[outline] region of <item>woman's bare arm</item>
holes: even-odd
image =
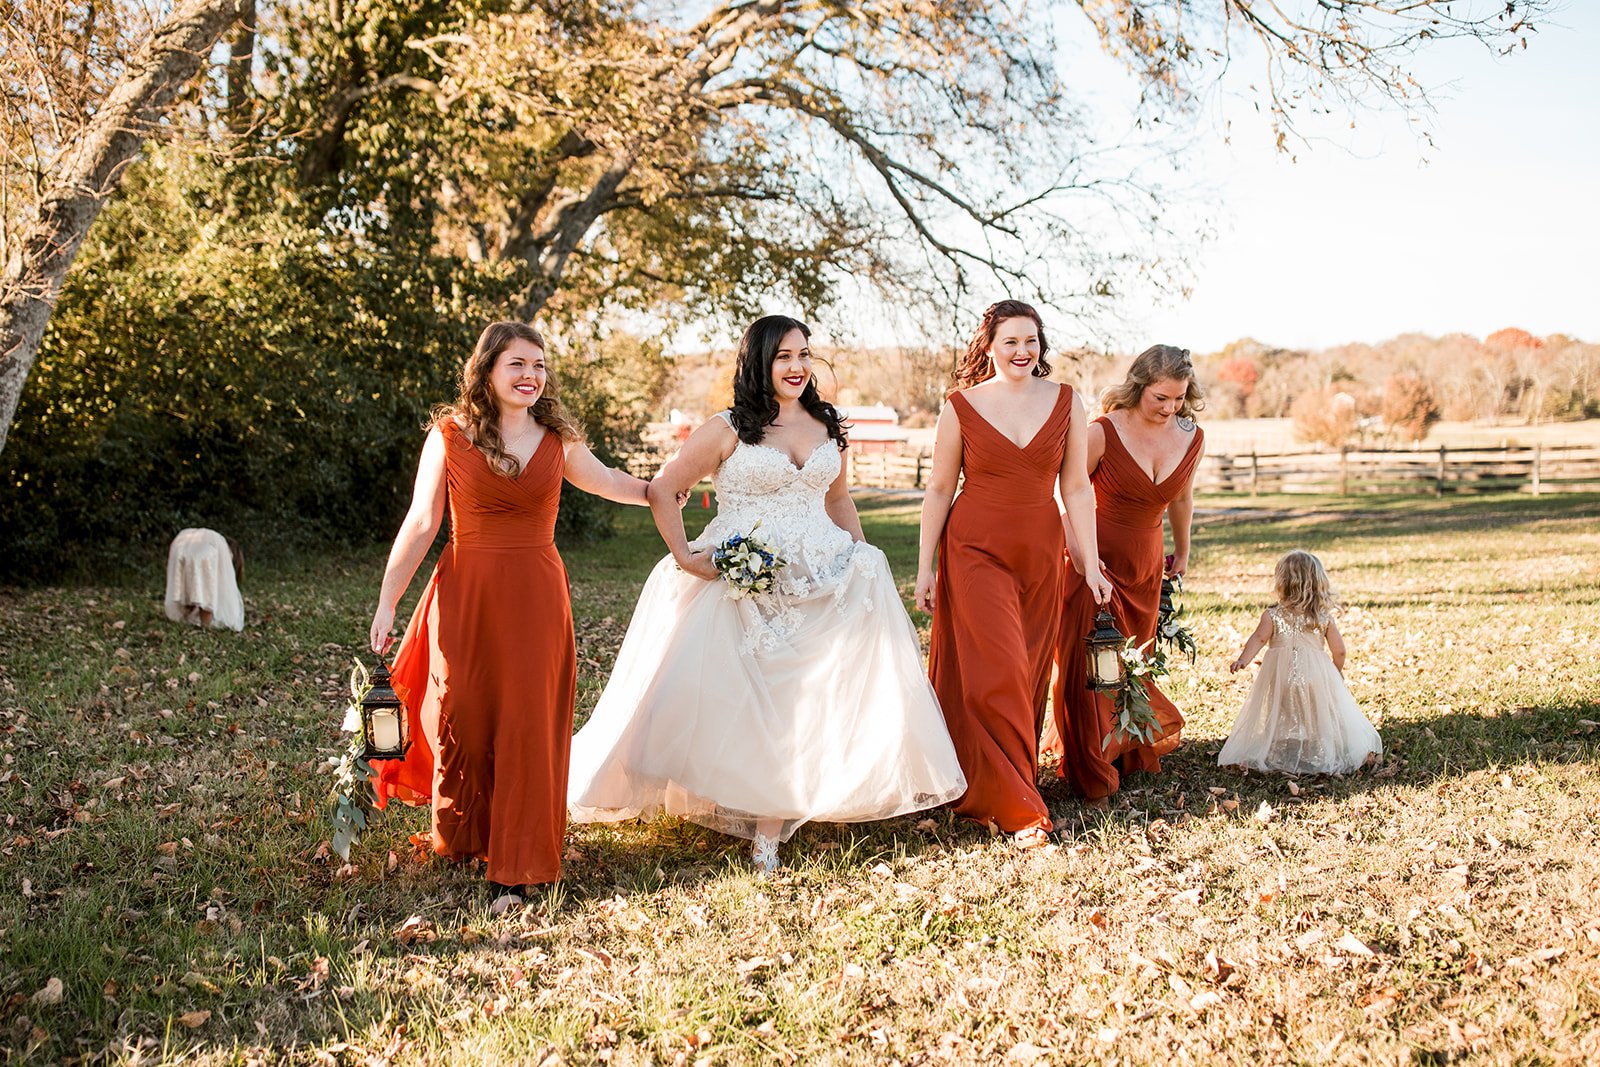
[[[582,441],[563,442],[566,458],[565,479],[581,490],[618,503],[642,506],[648,506],[646,490],[648,483],[623,471],[608,466],[601,462]]]
[[[1187,573],[1190,554],[1195,485],[1198,475],[1200,462],[1205,457],[1203,440],[1199,447],[1201,452],[1182,491],[1168,507],[1168,521],[1172,529],[1174,561],[1171,570],[1172,575],[1182,576]]]
[[[838,526],[848,532],[855,541],[865,541],[859,517],[849,490],[848,476],[849,454],[847,449],[841,455],[841,467],[839,473],[830,485],[825,498],[825,509],[830,519]]]
[[[959,417],[953,404],[948,401],[938,417],[933,457],[921,511],[918,567],[914,595],[916,608],[923,611],[933,611],[935,592],[935,573],[937,548],[945,526],[961,474],[962,446]]]
[[[412,502],[396,536],[386,565],[377,606],[369,631],[369,646],[381,655],[387,652],[393,640],[391,633],[398,604],[441,527],[445,503],[445,444],[442,432],[436,427],[429,431],[422,450],[415,479]]]
[[[715,580],[718,574],[707,553],[690,551],[679,502],[681,497],[701,481],[715,472],[737,445],[737,434],[721,417],[713,417],[700,426],[689,438],[680,450],[658,473],[648,488],[648,499],[656,525],[669,551],[682,569],[706,580]]]
[[[1073,559],[1098,605],[1110,600],[1112,588],[1100,569],[1094,491],[1088,476],[1087,461],[1088,451],[1085,407],[1080,395],[1075,391],[1072,398],[1073,407],[1063,462],[1058,476],[1060,493],[1070,531],[1069,543],[1078,546]]]

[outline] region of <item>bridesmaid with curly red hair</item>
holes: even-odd
[[[1095,595],[1103,600],[1111,591],[1096,562],[1093,499],[1085,464],[1084,406],[1072,388],[1049,381],[1048,348],[1040,315],[1028,304],[1006,299],[987,308],[957,369],[956,386],[938,419],[933,465],[923,506],[916,603],[933,614],[929,672],[969,787],[953,807],[959,816],[1009,832],[1023,848],[1042,844],[1052,824],[1037,785],[1038,741],[1059,620],[1063,576],[1064,524],[1053,495],[1058,485]]]

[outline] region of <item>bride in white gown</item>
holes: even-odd
[[[616,821],[666,812],[753,842],[756,866],[767,872],[777,867],[777,845],[807,821],[856,822],[887,818],[948,802],[967,788],[920,657],[918,641],[881,550],[865,542],[847,487],[840,417],[815,391],[806,326],[794,319],[769,315],[745,331],[735,371],[734,408],[707,421],[664,468],[650,489],[655,519],[671,553],[656,566],[644,587],[609,682],[592,715],[573,741],[568,801],[573,822]],[[759,535],[786,561],[774,591],[735,599],[711,563],[710,550],[733,534],[748,534],[759,524]],[[688,541],[675,497],[714,472],[719,511],[695,542]]]

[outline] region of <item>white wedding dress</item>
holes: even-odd
[[[703,580],[679,570],[669,555],[656,566],[644,587],[610,679],[591,717],[574,738],[567,800],[575,822],[616,821],[666,812],[734,836],[785,840],[806,821],[856,822],[882,819],[934,806],[961,796],[967,787],[920,656],[918,641],[881,549],[853,539],[827,516],[823,497],[842,466],[839,450],[830,439],[796,468],[784,451],[740,442],[715,475],[719,511],[692,546],[707,547],[754,528],[786,561],[774,592],[735,599],[724,582]]]

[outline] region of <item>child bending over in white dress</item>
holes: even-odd
[[[1274,587],[1278,602],[1267,610],[1229,670],[1234,673],[1248,666],[1264,645],[1267,649],[1260,672],[1218,758],[1218,764],[1299,774],[1344,773],[1357,769],[1382,750],[1381,738],[1357,706],[1342,677],[1346,649],[1332,616],[1336,604],[1326,571],[1316,555],[1297,549],[1286,554],[1275,568]]]

